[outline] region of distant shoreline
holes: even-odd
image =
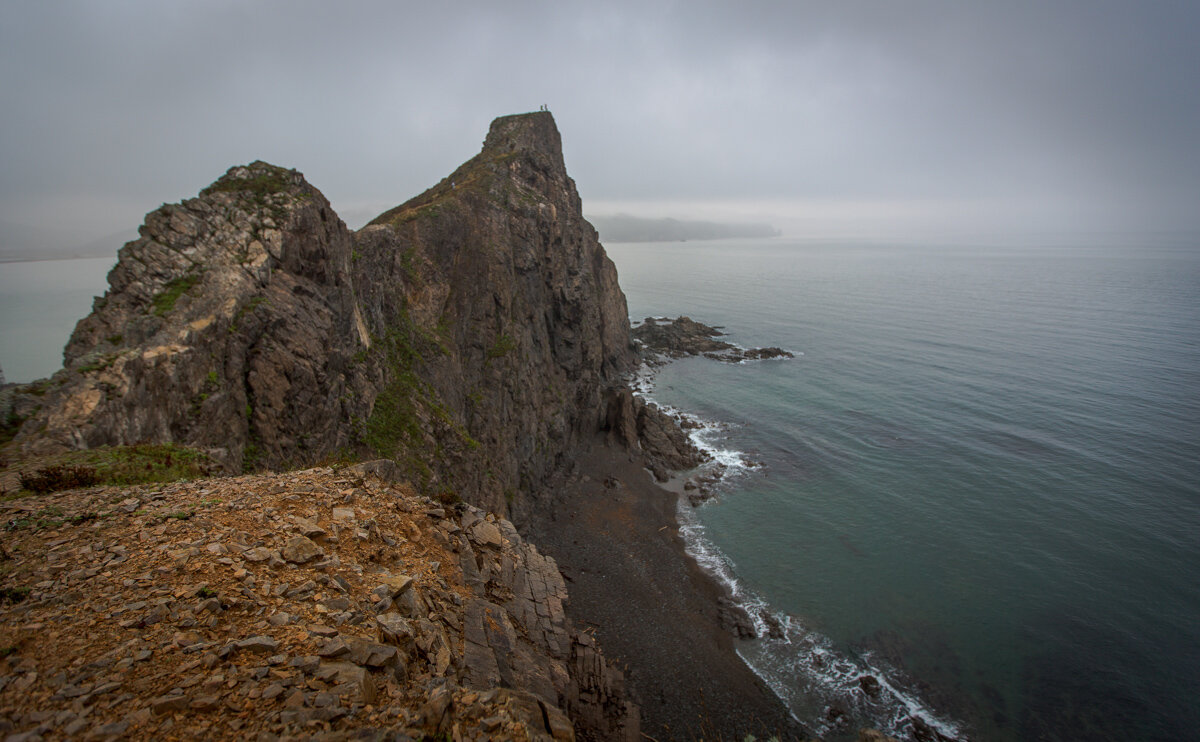
[[[645,218],[619,214],[586,216],[588,220],[599,232],[601,243],[660,242],[698,241],[737,238],[765,238],[781,236],[782,232],[772,225],[764,223],[730,223],[682,220],[671,218]]]
[[[111,256],[94,255],[52,256],[22,257],[0,256],[0,264],[41,262],[58,261],[104,259],[112,259],[114,262],[119,258],[115,254]]]

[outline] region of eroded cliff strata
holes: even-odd
[[[637,361],[615,268],[582,215],[580,199],[563,163],[559,133],[550,114],[542,112],[500,118],[493,122],[481,152],[435,186],[352,234],[302,174],[260,162],[233,168],[194,198],[152,212],[109,276],[110,289],[78,325],[65,350],[63,369],[47,382],[29,387],[12,404],[16,443],[24,456],[81,448],[171,442],[202,449],[232,473],[374,457],[392,458],[424,493],[452,493],[496,512],[528,512],[547,476],[568,462],[579,440],[613,423],[610,402],[623,394],[625,376]],[[618,439],[672,468],[694,455],[685,438],[657,435],[645,441],[624,433]],[[657,430],[666,422],[650,420],[636,428]]]

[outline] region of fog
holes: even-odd
[[[231,166],[259,159],[302,170],[353,228],[430,186],[478,150],[492,117],[549,106],[563,135],[564,155],[589,213],[774,224],[790,235],[1026,232],[1040,230],[1187,230],[1199,228],[1200,178],[1200,94],[1193,78],[1200,65],[1200,6],[1193,2],[905,2],[605,3],[585,7],[571,3],[211,2],[200,3],[112,2],[5,3],[0,8],[0,249],[46,251],[112,239],[112,253],[148,210],[195,194]]]

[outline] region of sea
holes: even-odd
[[[740,643],[739,653],[809,728],[830,740],[851,739],[866,725],[903,739],[1044,740],[1200,740],[1200,240],[1194,235],[1052,235],[1017,239],[869,240],[774,239],[608,245],[633,319],[684,316],[720,328],[738,346],[783,346],[796,358],[728,364],[697,357],[673,362],[649,378],[644,395],[703,423],[693,437],[726,468],[717,497],[695,508],[681,500],[680,516],[692,555],[728,585],[756,619],[761,638]]]
[[[94,297],[103,295],[107,288],[106,275],[116,262],[116,255],[109,257],[0,263],[0,367],[6,381],[25,383],[49,376],[63,366],[63,350],[77,322],[91,312]]]
[[[1172,740],[1200,738],[1200,240],[1196,235],[1065,235],[996,239],[985,236],[954,240],[772,239],[608,245],[633,318],[685,315],[722,329],[736,345],[786,347],[796,358],[732,364],[697,358],[672,362],[645,380],[644,395],[702,423],[693,436],[725,469],[714,498],[699,506],[679,505],[689,551],[749,609],[762,638],[739,642],[739,653],[810,729],[831,741],[856,739],[858,727],[871,726],[903,739],[1042,740]],[[29,381],[57,370],[68,334],[103,290],[111,259],[0,264],[0,363],[9,381]]]

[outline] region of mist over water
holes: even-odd
[[[1192,575],[1200,559],[1200,242],[1082,239],[968,246],[775,240],[609,246],[634,317],[681,314],[722,326],[739,345],[778,345],[804,353],[794,361],[729,365],[695,358],[670,365],[656,377],[654,399],[724,424],[708,442],[721,449],[742,451],[765,466],[729,479],[720,499],[692,512],[699,534],[741,588],[789,623],[785,638],[743,645],[742,655],[776,687],[800,717],[833,738],[852,738],[859,722],[905,731],[903,715],[918,707],[980,739],[1176,739],[1190,737],[1200,725],[1194,690],[1200,687],[1200,592]],[[878,696],[863,692],[864,673],[884,682]],[[855,721],[835,724],[830,708],[845,710]]]
[[[94,296],[103,296],[107,288],[106,276],[116,261],[115,257],[0,263],[0,365],[8,382],[26,382],[48,377],[63,366],[62,352],[77,322],[90,313]]]

